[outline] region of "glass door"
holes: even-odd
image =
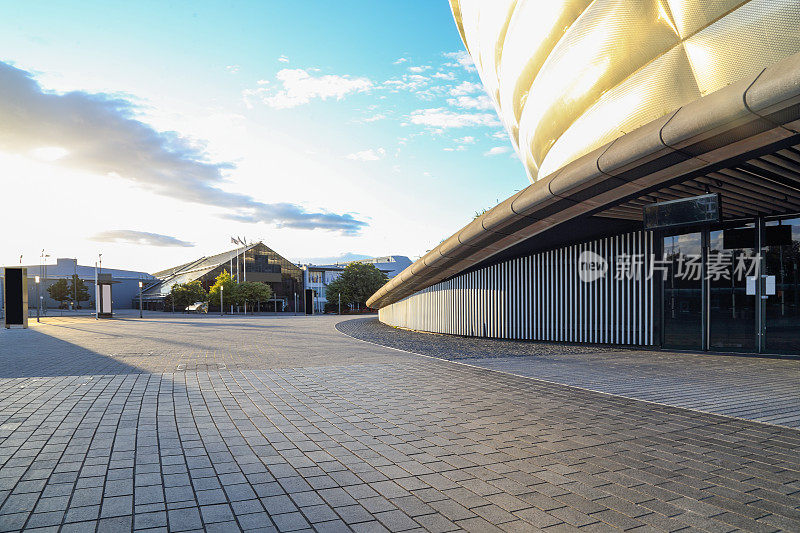
[[[774,276],[774,292],[770,283],[764,283],[768,289],[765,295],[765,352],[771,353],[800,354],[800,217],[767,223],[765,229],[764,266],[766,276]]]
[[[702,236],[700,232],[664,237],[665,270],[663,272],[663,301],[664,347],[676,349],[703,349],[702,329],[703,313],[702,267]]]
[[[755,274],[756,248],[756,233],[754,223],[740,227],[714,231],[710,231],[706,264],[706,277],[708,285],[709,303],[709,334],[708,349],[718,351],[756,352],[756,295],[752,290],[747,294],[747,276]]]

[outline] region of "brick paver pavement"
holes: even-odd
[[[632,398],[791,427],[800,428],[800,359],[788,357],[757,357],[739,354],[684,353],[597,345],[571,345],[543,342],[523,342],[429,334],[389,327],[372,318],[342,321],[336,327],[347,334],[363,340],[420,354],[457,361],[476,366]]]
[[[29,330],[0,331],[0,531],[41,528],[56,531],[184,530],[451,531],[609,530],[613,528],[646,530],[767,531],[800,529],[800,431],[652,404],[407,354],[346,338],[334,329],[335,317],[227,318],[198,317],[103,321],[76,319],[51,320]]]

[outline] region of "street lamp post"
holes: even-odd
[[[40,322],[40,306],[41,308],[40,301],[41,301],[39,291],[40,291],[39,286],[40,288],[40,276],[36,275],[35,278],[36,292],[38,304],[37,305],[37,322]]]
[[[341,315],[341,295],[339,292],[338,297],[338,314]]]
[[[142,298],[142,294],[143,282],[141,281],[140,280],[138,284],[139,288],[139,302],[140,318],[143,318]]]
[[[220,285],[220,316],[223,316],[224,311],[223,302],[223,297],[224,285]]]
[[[44,286],[47,282],[47,271],[46,258],[50,258],[50,255],[45,253],[45,249],[42,249],[41,255],[40,270],[40,275],[42,275],[42,280]],[[43,306],[43,311],[46,315],[46,304],[43,299],[44,298],[43,293],[40,297],[40,302]],[[41,292],[44,293],[44,287]]]

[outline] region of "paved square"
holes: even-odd
[[[0,331],[0,530],[166,530],[469,531],[596,530],[622,529],[657,530],[755,531],[800,530],[800,431],[652,404],[412,355],[352,340],[335,330],[336,317],[156,317],[142,320],[51,319],[29,330]]]

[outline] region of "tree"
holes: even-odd
[[[377,269],[374,265],[362,263],[351,263],[344,270],[339,277],[327,285],[326,292],[327,300],[332,303],[338,303],[338,298],[340,293],[342,305],[352,304],[359,307],[382,286],[388,281],[386,274]]]
[[[70,300],[71,298],[69,290],[70,288],[68,283],[66,279],[59,279],[58,281],[47,288],[47,291],[52,299],[58,301],[62,306],[66,300]]]
[[[223,311],[225,307],[235,304],[235,288],[236,284],[227,270],[223,270],[223,272],[216,278],[215,282],[210,289],[208,293],[208,297],[210,305],[220,305],[220,291],[222,288],[222,296],[223,300],[222,305]]]
[[[171,287],[171,295],[176,307],[183,310],[188,306],[197,302],[204,302],[208,300],[208,295],[199,280],[195,280],[184,284],[176,284]]]
[[[272,288],[267,284],[259,282],[243,282],[236,285],[234,289],[234,295],[235,303],[240,305],[246,302],[253,304],[260,301],[267,301],[271,299],[273,294]]]
[[[75,299],[76,307],[80,309],[80,302],[90,300],[90,295],[89,290],[84,281],[75,274],[74,273],[68,290],[71,297]]]

